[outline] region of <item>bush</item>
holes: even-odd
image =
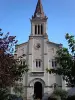
[[[61,98],[61,100],[65,100],[67,97],[67,93],[68,95],[67,91],[61,89],[57,89],[55,90],[54,90],[53,94],[57,96],[60,96]]]
[[[21,96],[19,96],[19,97],[13,94],[9,94],[9,99],[7,100],[23,100]]]
[[[68,96],[67,100],[75,100],[75,95],[71,96]]]
[[[48,100],[61,100],[60,96],[58,96],[54,94],[52,94],[49,98],[48,96]]]
[[[48,100],[57,100],[57,98],[53,97],[49,97]]]
[[[0,88],[0,100],[8,100],[8,95],[9,93],[7,88]]]
[[[23,93],[24,88],[23,84],[20,83],[19,85],[18,83],[14,85],[13,90],[17,96],[21,96]]]

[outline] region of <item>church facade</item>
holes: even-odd
[[[48,20],[47,16],[45,16],[42,5],[41,0],[38,0],[34,14],[31,19],[31,34],[30,34],[28,42],[27,42],[17,45],[16,46],[15,58],[19,58],[25,60],[26,60],[27,66],[28,64],[29,70],[27,74],[26,72],[23,76],[23,80],[22,82],[25,87],[24,96],[28,97],[26,98],[31,98],[32,95],[35,94],[35,97],[38,98],[42,98],[43,94],[47,92],[51,93],[52,92],[54,88],[54,84],[58,84],[56,85],[64,87],[63,86],[63,82],[61,76],[59,76],[55,74],[51,74],[47,73],[46,69],[49,68],[54,68],[58,67],[58,65],[55,60],[56,52],[59,49],[60,45],[61,44],[54,43],[50,41],[49,42],[47,31],[46,33],[47,29],[47,18]],[[24,55],[23,57],[21,56]],[[20,58],[21,57],[23,58]]]

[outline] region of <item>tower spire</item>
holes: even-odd
[[[34,14],[33,18],[39,17],[44,18],[46,17],[44,13],[43,8],[41,1],[42,0],[38,0]]]

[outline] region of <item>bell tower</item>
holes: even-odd
[[[47,36],[46,31],[47,18],[44,13],[43,8],[41,1],[42,0],[38,0],[34,14],[31,19],[31,35],[29,36]]]

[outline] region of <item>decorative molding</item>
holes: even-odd
[[[27,56],[25,55],[27,54],[22,54],[23,57]]]
[[[24,46],[29,42],[25,42],[21,44],[17,44],[16,47],[15,45],[16,49],[22,46]]]
[[[44,53],[44,55],[47,55],[47,53]]]
[[[33,86],[24,86],[26,89],[26,87],[29,88],[33,88]]]
[[[30,52],[28,55],[32,55]]]
[[[44,71],[33,71],[30,73],[44,73]]]
[[[29,39],[33,39],[33,36],[29,36]]]
[[[46,43],[48,44],[52,44],[58,46],[58,48],[60,44],[55,43],[48,40]]]
[[[54,86],[50,85],[52,86],[45,86],[45,88],[54,88]],[[59,87],[63,87],[61,86],[56,86]]]
[[[45,88],[53,88],[53,86],[45,86]]]
[[[44,76],[44,72],[32,72],[31,71],[30,76]]]
[[[13,54],[16,55],[17,55],[17,53]]]

